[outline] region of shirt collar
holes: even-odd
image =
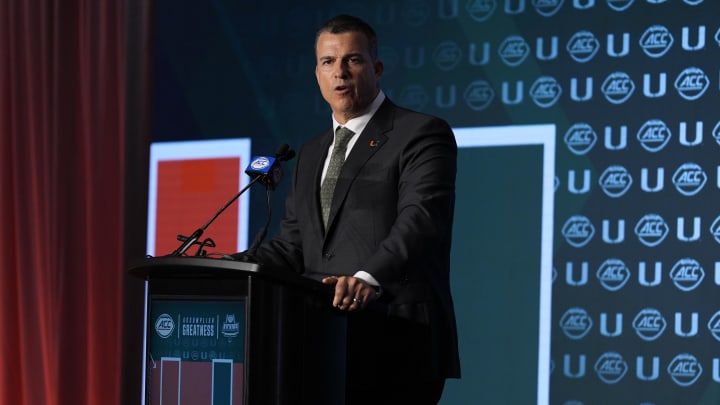
[[[332,117],[333,129],[334,130],[339,126],[343,126],[347,128],[351,130],[356,134],[360,134],[364,129],[372,117],[386,98],[382,90],[380,90],[378,94],[371,104],[366,113],[357,117],[350,119],[343,125],[342,125],[336,120],[334,116]]]

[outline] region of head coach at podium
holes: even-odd
[[[379,60],[376,33],[366,22],[353,16],[341,15],[331,19],[317,31],[315,42],[316,64],[315,72],[320,91],[332,110],[332,128],[306,143],[300,151],[278,236],[263,243],[254,253],[255,261],[293,270],[336,287],[332,305],[348,314],[347,400],[351,403],[435,404],[439,401],[447,378],[460,378],[455,317],[449,282],[451,238],[454,209],[457,148],[451,127],[442,119],[399,107],[387,98],[379,86],[384,64]]]

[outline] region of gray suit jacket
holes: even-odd
[[[319,199],[320,176],[334,132],[329,130],[306,143],[299,152],[293,179],[279,235],[261,245],[257,252],[258,262],[289,268],[317,280],[329,275],[352,275],[360,269],[372,275],[382,286],[381,297],[364,311],[353,313],[351,317],[374,316],[381,326],[362,327],[360,340],[372,350],[391,346],[387,356],[395,357],[393,350],[402,352],[414,365],[401,367],[402,371],[433,377],[460,377],[455,318],[449,283],[450,253],[455,194],[457,148],[451,128],[441,119],[401,108],[386,99],[360,135],[343,167],[336,186],[327,232],[323,228]],[[392,360],[387,358],[388,367],[393,367]]]

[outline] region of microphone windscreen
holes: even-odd
[[[277,149],[275,155],[275,157],[282,157],[287,153],[290,148],[288,144],[281,144]]]

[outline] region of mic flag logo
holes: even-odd
[[[251,162],[245,172],[250,176],[254,178],[259,177],[261,182],[273,186],[277,185],[280,181],[282,176],[282,170],[277,158],[265,156],[256,156]]]
[[[247,170],[248,174],[253,173],[266,174],[274,162],[276,158],[261,156],[254,158],[251,162]]]

